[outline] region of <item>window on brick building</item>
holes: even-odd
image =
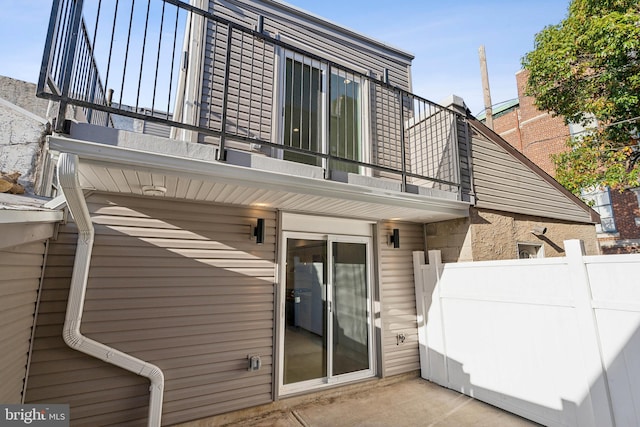
[[[575,123],[569,122],[568,124],[570,135],[573,138],[582,136],[589,133],[597,127],[597,121],[593,114],[586,114],[584,123]]]
[[[609,187],[597,188],[599,189],[582,190],[582,198],[600,215],[601,223],[596,225],[596,233],[613,233],[617,231],[613,213]]]

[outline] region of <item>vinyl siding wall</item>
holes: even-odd
[[[7,404],[21,404],[23,387],[27,369],[28,354],[39,286],[43,264],[45,249],[45,242],[34,242],[0,250],[0,335],[3,349],[0,353],[0,402]]]
[[[210,11],[218,16],[253,29],[256,24],[259,15],[264,16],[264,32],[273,35],[277,35],[285,42],[290,43],[332,61],[367,73],[376,78],[382,76],[385,68],[389,70],[389,83],[410,91],[410,77],[409,68],[412,56],[384,46],[383,43],[377,42],[338,26],[317,18],[301,14],[290,8],[271,1],[263,1],[233,0],[225,1],[211,0]]]
[[[419,224],[385,222],[378,225],[378,239],[380,243],[379,254],[379,269],[383,332],[382,333],[382,373],[384,377],[409,372],[420,369],[418,343],[415,292],[412,258],[412,251],[424,251],[423,226]],[[386,243],[393,228],[400,228],[400,248],[395,249]],[[405,342],[398,345],[397,338],[397,333],[403,333],[407,336]]]
[[[226,206],[96,194],[88,198],[96,233],[81,331],[89,337],[159,366],[166,375],[163,424],[168,425],[270,402],[272,397],[273,318],[275,271],[275,213]],[[76,227],[70,223],[62,228],[58,239],[51,244],[43,291],[27,397],[28,401],[70,403],[73,425],[146,425],[148,401],[148,380],[69,349],[61,338],[76,241]],[[266,218],[266,240],[263,246],[250,239],[250,230],[258,217]],[[261,355],[263,368],[256,372],[247,372],[247,355]]]
[[[472,141],[472,163],[474,188],[477,199],[476,207],[502,211],[515,212],[520,214],[573,221],[580,221],[591,222],[589,213],[563,194],[517,159],[501,147],[480,135],[474,134]]]
[[[200,125],[218,131],[222,130],[223,98],[225,83],[225,70],[229,67],[227,110],[227,131],[244,137],[271,140],[273,110],[277,104],[277,95],[275,91],[276,49],[274,45],[239,31],[232,31],[228,65],[227,60],[227,42],[229,29],[227,25],[208,21],[206,31],[200,119]],[[383,75],[385,68],[389,70],[390,83],[406,90],[410,90],[410,78],[409,69],[411,57],[334,26],[296,12],[272,2],[224,1],[210,1],[209,11],[218,16],[251,29],[255,27],[259,15],[264,16],[264,31],[274,37],[340,65],[363,73],[377,80]],[[201,137],[204,142],[217,143],[218,137]],[[383,117],[373,117],[377,124]],[[372,91],[371,96],[375,98],[376,93]]]

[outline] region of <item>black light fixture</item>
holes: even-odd
[[[253,229],[253,235],[256,239],[256,243],[258,244],[262,244],[264,243],[265,235],[265,228],[264,224],[265,222],[264,218],[259,218],[258,217],[256,226]]]
[[[394,246],[392,247],[394,248],[398,248],[400,247],[399,234],[399,229],[395,228],[392,230],[392,234],[389,237],[389,244]]]
[[[257,32],[261,34],[264,32],[264,17],[263,15],[259,15],[257,18],[257,22],[255,26],[256,33]]]

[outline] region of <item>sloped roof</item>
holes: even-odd
[[[500,210],[529,215],[586,223],[600,223],[599,215],[579,198],[567,190],[553,178],[488,127],[473,117],[468,117],[469,122],[476,135],[473,136],[472,147],[473,188],[475,193],[477,207]]]
[[[513,99],[509,100],[499,103],[492,107],[492,114],[493,118],[496,118],[511,111],[513,109],[519,106],[519,101],[518,97]],[[483,111],[476,115],[477,120],[482,121],[486,120],[486,110]]]

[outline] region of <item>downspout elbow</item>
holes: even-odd
[[[75,350],[81,350],[86,339],[80,334],[79,329],[79,325],[77,325],[77,322],[71,321],[66,321],[64,325],[63,332],[63,338],[66,344],[71,348]]]
[[[164,376],[161,370],[156,366],[91,339],[82,335],[80,331],[90,263],[94,239],[94,230],[89,211],[81,188],[78,181],[78,156],[67,153],[61,153],[58,162],[58,179],[67,203],[67,206],[73,217],[79,232],[63,331],[63,339],[69,347],[149,379],[151,383],[148,418],[148,427],[159,427],[161,423],[164,385]]]

